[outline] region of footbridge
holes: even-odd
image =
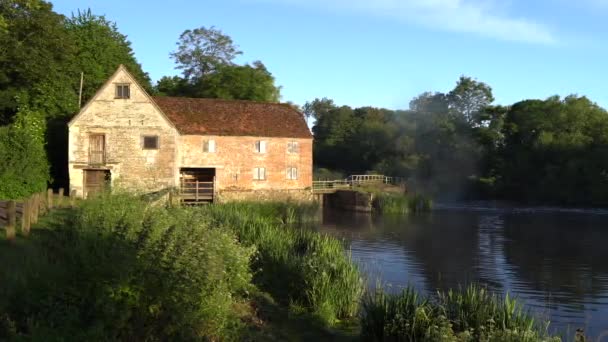
[[[321,180],[313,181],[313,194],[330,194],[340,190],[347,190],[358,186],[375,185],[380,185],[405,186],[405,178],[401,177],[392,177],[381,175],[352,175],[344,179],[336,180]]]

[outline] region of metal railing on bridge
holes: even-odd
[[[321,180],[313,181],[313,192],[318,193],[330,193],[339,190],[348,189],[354,186],[358,186],[372,184],[405,185],[405,178],[401,177],[392,177],[381,175],[351,175],[345,179],[339,180]]]

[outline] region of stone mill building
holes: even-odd
[[[69,123],[69,162],[70,188],[83,198],[108,186],[130,188],[146,192],[175,188],[184,201],[212,201],[216,200],[282,198],[307,199],[312,198],[312,136],[302,114],[288,104],[230,100],[171,97],[152,97],[137,83],[123,65],[117,70],[93,97]]]

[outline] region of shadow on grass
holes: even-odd
[[[246,304],[247,308],[241,308],[241,318],[246,325],[243,334],[243,341],[359,341],[359,329],[357,320],[341,322],[332,328],[328,328],[325,323],[303,310],[291,309],[276,302],[269,293],[262,292],[252,294],[250,302]]]

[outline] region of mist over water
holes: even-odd
[[[593,209],[528,208],[478,202],[466,204],[438,204],[430,214],[407,217],[378,217],[362,214],[326,211],[319,230],[344,238],[349,244],[353,258],[362,268],[370,286],[374,288],[379,278],[390,291],[397,292],[409,284],[428,294],[434,294],[437,289],[446,290],[475,282],[484,284],[497,293],[515,295],[539,317],[551,321],[551,331],[561,333],[571,339],[576,328],[583,328],[589,336],[597,337],[608,331],[608,245],[608,210]]]

